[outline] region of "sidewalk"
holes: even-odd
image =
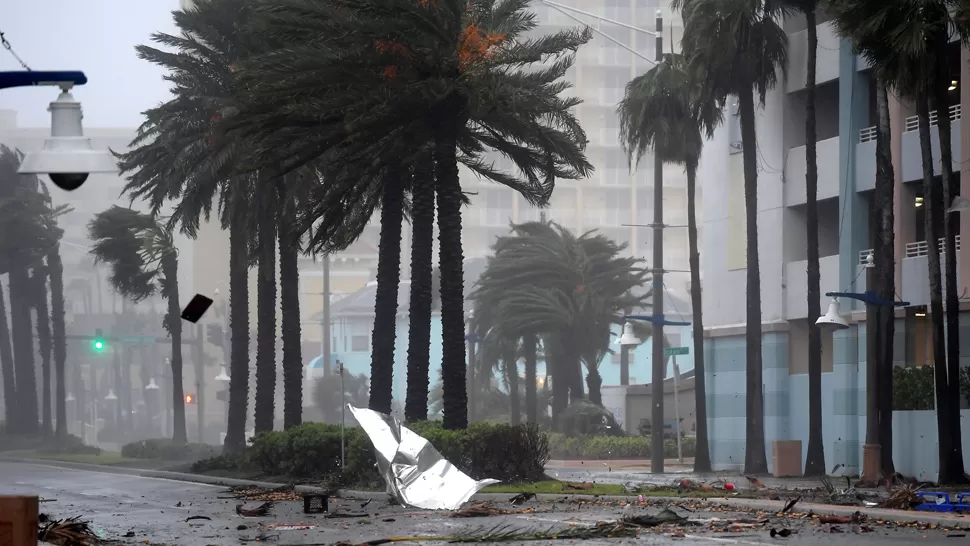
[[[619,470],[649,470],[652,462],[648,459],[618,459],[614,460],[606,459],[584,459],[582,460],[551,460],[546,464],[546,468],[561,469],[571,469],[591,467],[608,467]],[[679,469],[693,468],[694,458],[686,457],[681,461],[677,459],[665,459],[664,468]]]
[[[85,464],[6,457],[0,457],[0,462],[11,462],[112,474],[120,474],[222,486],[256,487],[269,489],[284,488],[286,484],[255,481],[158,470],[144,470]],[[892,510],[875,508],[805,503],[798,503],[796,511],[802,513],[808,512],[849,516],[858,512],[873,519],[901,523],[916,522],[951,527],[970,526],[970,517],[966,516],[927,512]],[[729,498],[688,499],[693,506],[702,505],[752,511],[780,512],[787,501]],[[352,499],[384,499],[388,495],[384,492],[344,490],[334,492],[316,486],[298,485],[293,488],[299,493],[334,494],[338,497]],[[636,496],[589,495],[571,494],[566,496],[570,501],[635,502]],[[479,493],[471,500],[484,501],[507,502],[510,494],[492,493]],[[563,502],[564,494],[538,494],[536,500],[548,502]],[[685,501],[683,497],[650,497],[650,503]]]

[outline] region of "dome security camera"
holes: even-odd
[[[109,150],[95,150],[90,139],[83,136],[81,104],[69,93],[73,83],[65,83],[61,85],[62,92],[55,101],[51,102],[48,109],[52,114],[51,137],[45,140],[42,150],[26,154],[18,171],[21,174],[48,174],[55,185],[66,191],[72,191],[80,187],[87,179],[90,173],[114,173],[118,171],[116,160]]]

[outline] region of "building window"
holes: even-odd
[[[355,335],[351,337],[351,352],[366,352],[370,349],[369,336],[363,335]]]

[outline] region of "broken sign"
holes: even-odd
[[[499,481],[492,479],[476,481],[459,470],[442,456],[427,440],[404,426],[396,418],[367,409],[356,408],[348,404],[348,408],[373,443],[379,469],[387,485],[387,492],[404,505],[417,508],[449,510],[456,510],[482,488]]]

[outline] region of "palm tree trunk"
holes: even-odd
[[[747,255],[746,356],[746,423],[745,474],[767,474],[767,464],[764,440],[763,392],[761,303],[757,221],[758,213],[758,198],[755,114],[753,88],[744,86],[738,95],[743,152],[745,206],[746,210]]]
[[[31,319],[30,280],[27,269],[23,266],[16,266],[9,273],[9,283],[11,314],[11,330],[18,399],[19,432],[23,434],[36,434],[39,430],[36,376],[34,366],[34,355]]]
[[[282,325],[284,406],[284,428],[288,428],[301,424],[303,407],[302,391],[303,377],[301,338],[298,257],[299,249],[299,239],[297,235],[292,235],[281,225],[279,230],[280,260],[281,315]]]
[[[433,235],[435,216],[433,158],[429,152],[420,158],[417,171],[414,176],[412,195],[412,228],[411,271],[407,376],[407,392],[405,408],[405,416],[408,423],[427,419],[428,408],[431,319],[433,292]]]
[[[937,412],[944,411],[951,426],[950,439],[952,448],[947,454],[950,458],[951,480],[965,481],[961,434],[960,403],[961,397],[959,380],[961,376],[960,357],[960,329],[959,322],[960,308],[957,272],[956,234],[958,227],[958,215],[946,212],[951,205],[954,192],[957,186],[954,179],[952,167],[952,140],[947,89],[950,83],[948,60],[946,53],[949,45],[946,36],[941,36],[936,52],[937,77],[933,85],[933,95],[930,100],[934,103],[937,115],[941,162],[942,202],[939,211],[943,215],[942,220],[945,255],[944,287],[947,376],[949,393],[949,405],[945,408],[937,408]]]
[[[874,192],[875,209],[879,216],[876,225],[876,240],[874,250],[874,263],[879,265],[874,270],[873,289],[881,299],[892,301],[896,299],[894,241],[894,174],[890,148],[891,140],[890,119],[887,88],[883,83],[877,81],[876,94],[878,116],[876,150],[876,184]],[[876,320],[877,357],[880,367],[874,370],[876,390],[876,402],[879,424],[875,439],[880,445],[883,475],[892,475],[894,471],[892,455],[892,430],[893,354],[895,319],[894,308],[881,308]]]
[[[377,276],[377,291],[375,301],[375,316],[372,337],[372,355],[369,408],[384,414],[390,414],[392,410],[394,357],[396,338],[396,326],[400,277],[401,236],[402,232],[404,183],[400,177],[393,177],[388,181],[383,193],[381,208],[381,231],[379,245],[379,258]]]
[[[435,151],[439,248],[440,291],[442,334],[443,424],[444,429],[467,429],[466,358],[464,336],[464,292],[461,208],[462,196],[456,160],[458,128],[457,113],[463,110],[463,104],[454,104],[454,111],[446,111],[446,121],[440,125],[436,136]]]
[[[602,378],[596,366],[589,366],[586,381],[589,395],[588,396],[590,402],[597,405],[602,406],[602,392],[601,394]]]
[[[10,331],[8,326],[6,305],[2,282],[0,282],[0,371],[2,371],[6,431],[12,434],[19,433],[21,422],[18,418],[18,404],[14,363],[11,345]]]
[[[230,235],[230,310],[231,352],[229,394],[229,405],[227,415],[227,428],[224,449],[225,453],[235,453],[243,451],[246,445],[245,434],[247,417],[249,390],[249,348],[250,340],[248,278],[248,249],[246,235],[246,221],[241,211],[234,211],[231,218]],[[178,406],[181,402],[177,397],[172,397]]]
[[[806,150],[806,213],[807,239],[807,288],[808,330],[809,427],[808,444],[804,472],[805,476],[821,476],[826,474],[823,437],[821,381],[822,377],[821,346],[821,330],[814,322],[821,314],[821,306],[817,192],[818,178],[815,86],[816,88],[817,42],[816,13],[813,5],[805,11],[808,36],[808,47],[806,89],[806,119],[805,128]]]
[[[704,354],[702,289],[697,229],[696,198],[697,159],[690,159],[686,165],[687,177],[687,197],[689,260],[691,280],[691,301],[692,307],[695,392],[696,438],[696,447],[694,472],[712,472],[710,456],[707,424],[706,385]]]
[[[552,415],[554,426],[558,423],[558,419],[562,412],[568,407],[569,383],[570,379],[566,369],[567,360],[564,356],[563,351],[556,336],[547,335],[543,343],[545,351],[547,373],[552,379]]]
[[[55,437],[59,440],[65,439],[67,435],[66,384],[65,364],[66,360],[66,337],[64,301],[63,268],[58,245],[53,248],[48,254],[47,259],[49,271],[51,298],[51,317],[55,387],[55,410],[56,422]]]
[[[167,312],[165,318],[165,325],[171,337],[171,357],[173,420],[173,443],[182,444],[187,443],[186,421],[183,379],[182,338],[182,325],[180,313],[177,259],[173,252],[162,257],[161,265],[163,280],[163,295],[167,301]]]
[[[525,390],[526,420],[528,424],[533,424],[537,423],[537,415],[538,411],[537,400],[537,337],[533,334],[526,334],[522,339],[524,357],[525,373]]]
[[[934,177],[929,114],[929,101],[926,93],[920,93],[916,100],[916,107],[919,123],[920,146],[922,154],[925,231],[927,239],[927,258],[929,281],[930,309],[934,355],[939,457],[939,482],[947,482],[953,478],[949,454],[952,448],[951,429],[946,409],[950,406],[947,379],[946,348],[944,334],[944,325],[939,244],[940,239],[939,232],[940,223],[936,220],[942,202]]]
[[[510,411],[510,423],[513,425],[521,424],[521,405],[519,387],[519,376],[517,362],[517,355],[514,347],[506,349],[506,354],[503,355],[504,370],[509,391]]]
[[[42,380],[41,391],[42,409],[41,414],[43,435],[48,438],[53,436],[51,386],[51,337],[50,320],[47,299],[47,283],[45,266],[41,265],[32,270],[32,287],[33,305],[36,315],[36,328],[38,339],[38,347],[41,360]]]
[[[257,293],[258,318],[257,330],[256,381],[254,429],[255,434],[273,430],[275,409],[276,365],[275,353],[277,326],[276,320],[277,302],[276,269],[276,248],[275,244],[277,236],[275,218],[266,214],[259,228],[259,249]]]

